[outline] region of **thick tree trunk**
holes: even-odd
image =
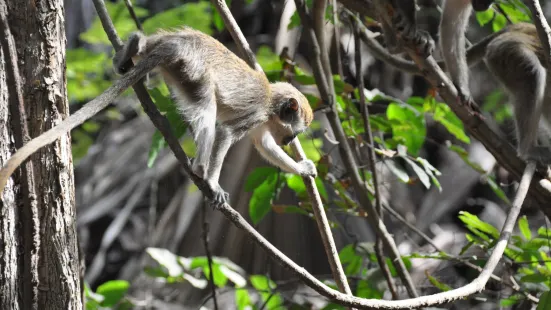
[[[42,149],[19,169],[2,192],[0,204],[0,309],[82,309],[80,264],[76,230],[73,168],[70,135],[67,134],[51,145]],[[0,37],[2,62],[0,62],[0,165],[4,164],[11,154],[31,137],[35,137],[57,124],[69,114],[65,73],[65,38],[63,0],[38,0],[32,1],[10,0],[0,0],[0,14],[2,18]]]

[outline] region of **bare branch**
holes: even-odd
[[[529,7],[535,20],[535,24],[539,38],[545,54],[546,62],[551,65],[551,28],[546,20],[540,4],[538,0],[528,0],[530,1],[525,1]]]
[[[209,246],[209,224],[206,218],[207,204],[203,202],[202,210],[201,214],[203,226],[201,227],[203,228],[202,237],[209,268],[209,286],[210,286],[215,310],[219,310],[217,297],[216,292],[216,286],[214,280],[215,275],[213,271],[212,263],[213,261]]]
[[[366,142],[369,146],[368,155],[369,164],[371,169],[377,210],[382,220],[383,217],[383,213],[376,166],[373,137],[369,119],[369,113],[365,96],[364,87],[364,82],[362,68],[362,62],[360,32],[358,24],[355,19],[351,19],[354,33],[355,56],[356,72],[356,78],[358,90],[360,98],[360,103],[366,138]],[[387,282],[388,287],[394,300],[400,299],[399,298],[396,287],[389,268],[384,257],[384,248],[382,239],[377,236],[376,241],[375,251],[378,262],[382,272]]]
[[[310,60],[318,88],[320,92],[322,99],[327,105],[329,109],[326,114],[331,127],[337,139],[341,157],[348,173],[351,179],[354,190],[360,201],[360,206],[366,210],[370,216],[366,217],[377,234],[382,239],[392,261],[410,296],[414,297],[418,296],[415,287],[402,259],[395,243],[368,197],[365,184],[358,173],[358,168],[335,108],[335,92],[328,85],[333,84],[332,77],[324,74],[321,54],[323,54],[315,35],[310,17],[304,0],[295,0],[297,11],[301,19],[305,33],[311,47]]]
[[[128,11],[134,21],[136,26],[138,30],[143,31],[143,29],[142,25],[137,16],[132,5],[131,0],[124,0]]]

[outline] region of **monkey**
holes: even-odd
[[[462,102],[467,103],[470,108],[474,108],[474,102],[470,93],[469,84],[469,77],[468,66],[466,58],[466,45],[465,33],[467,29],[469,18],[473,9],[476,11],[486,11],[495,0],[443,0],[442,14],[439,27],[440,47],[443,58],[452,81],[458,92],[458,96]]]
[[[548,146],[536,146],[540,124],[548,136],[551,125],[551,97],[546,86],[547,63],[535,25],[528,23],[518,23],[509,25],[474,44],[466,51],[464,60],[466,68],[460,68],[468,72],[468,68],[483,60],[490,72],[500,83],[510,96],[514,111],[515,131],[517,142],[517,155],[525,161],[535,161],[541,164],[551,164],[551,151]],[[367,36],[363,36],[364,41],[374,56],[408,73],[422,75],[414,62],[396,58],[390,60],[385,56],[381,46]],[[446,69],[447,63],[440,61],[439,65]],[[545,143],[548,137],[543,137]],[[539,116],[543,114],[543,119]]]
[[[218,183],[223,161],[230,147],[236,142],[248,135],[255,147],[266,160],[287,172],[304,176],[317,177],[315,164],[309,160],[295,161],[280,147],[291,142],[309,127],[313,119],[313,112],[306,97],[291,84],[284,82],[270,83],[264,74],[251,68],[240,58],[215,39],[201,32],[188,27],[184,27],[175,32],[161,31],[148,37],[140,32],[133,33],[122,48],[113,57],[114,70],[123,76],[104,92],[58,125],[30,141],[13,155],[0,171],[0,188],[4,187],[10,175],[23,161],[40,148],[48,144],[85,121],[105,107],[125,90],[140,80],[151,70],[159,72],[170,89],[183,120],[189,124],[197,147],[197,154],[192,167],[193,173],[206,180],[215,195],[211,201],[216,207],[229,201],[229,196]],[[137,65],[130,69],[130,62],[135,60]]]
[[[392,11],[391,24],[382,19],[381,24],[387,49],[392,54],[403,52],[403,47],[401,43],[395,39],[398,34],[406,43],[413,43],[418,50],[417,51],[422,57],[427,57],[433,53],[435,46],[434,41],[428,32],[418,29],[416,22],[416,4],[415,0],[389,0],[395,10]]]

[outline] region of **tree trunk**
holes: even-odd
[[[82,309],[82,293],[79,255],[76,230],[73,168],[70,135],[66,134],[50,146],[45,147],[38,152],[17,171],[1,194],[0,211],[0,309]],[[65,39],[63,0],[38,0],[32,1],[10,0],[0,0],[0,39],[2,60],[0,64],[0,165],[4,164],[11,154],[31,137],[35,137],[54,126],[69,115],[65,73]]]

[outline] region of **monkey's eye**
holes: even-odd
[[[282,106],[279,116],[281,120],[286,121],[292,121],[295,117],[295,115],[299,109],[299,105],[297,100],[294,98],[289,98]]]

